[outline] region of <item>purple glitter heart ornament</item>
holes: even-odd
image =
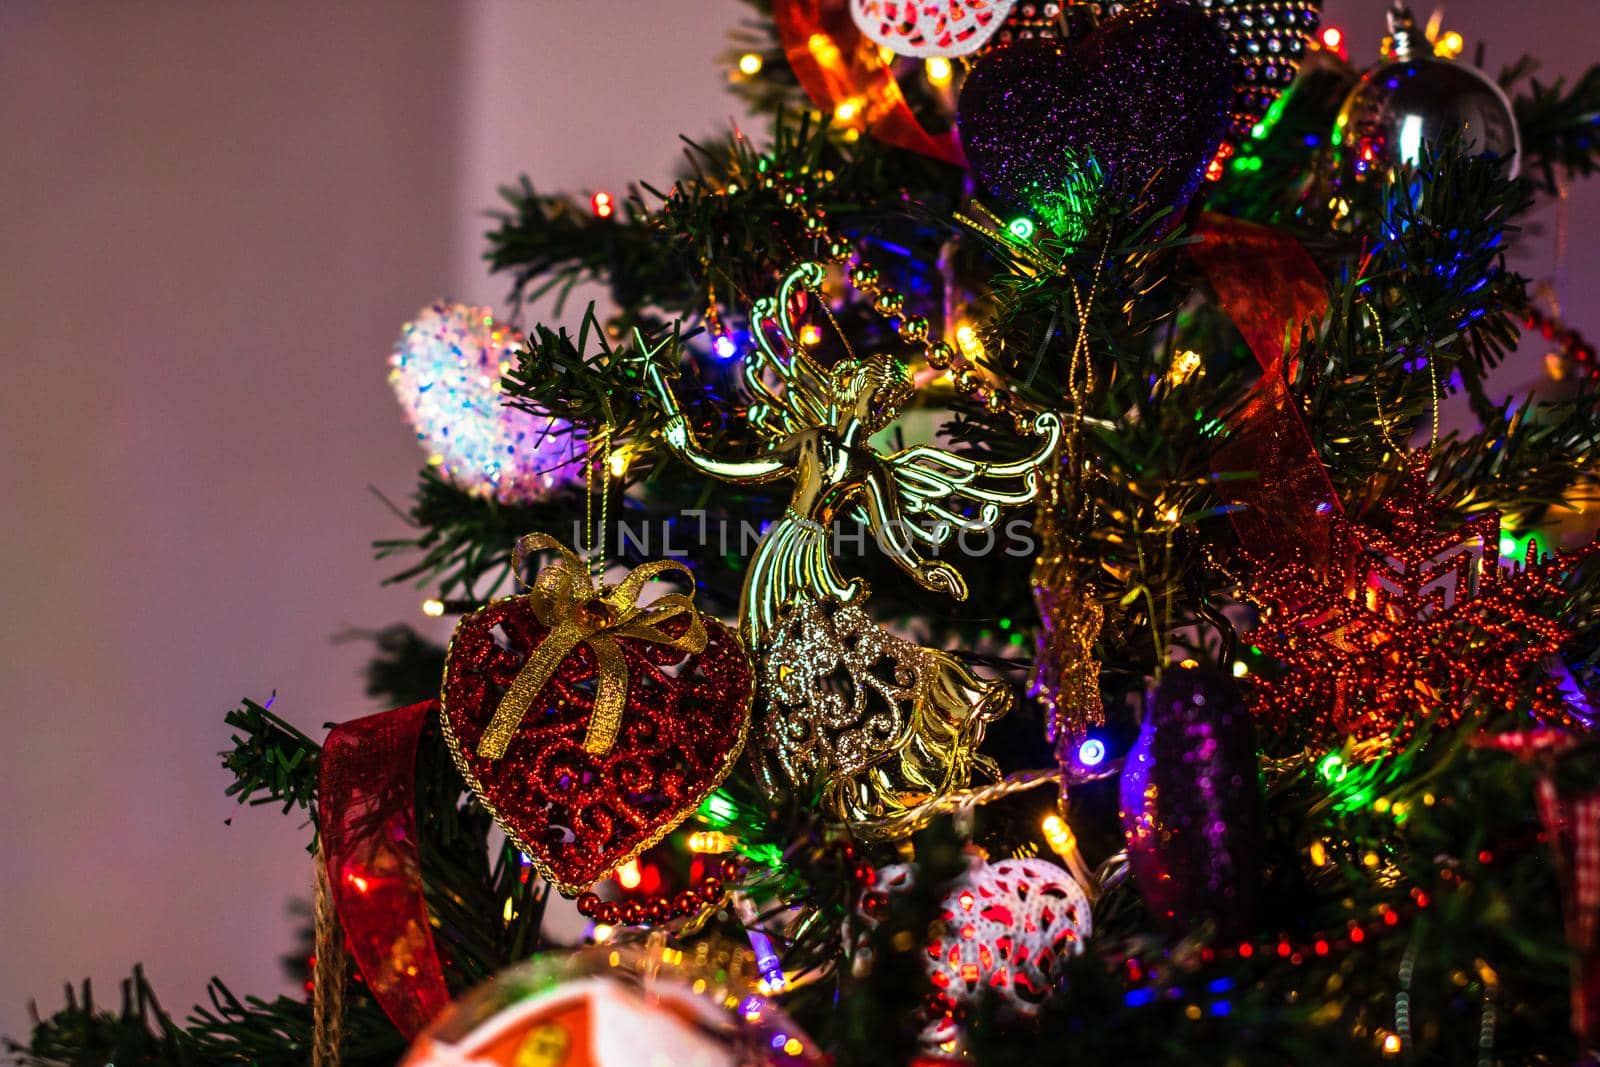
[[[962,90],[958,108],[962,141],[977,180],[994,196],[1046,219],[1056,214],[1051,201],[1078,186],[1086,157],[1097,163],[1109,195],[1137,203],[1140,217],[1165,207],[1180,212],[1196,191],[1230,124],[1234,72],[1222,34],[1203,13],[1183,3],[1140,0],[1077,42],[1024,38],[990,51],[975,65]]]

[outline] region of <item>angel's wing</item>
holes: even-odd
[[[785,276],[775,297],[761,297],[752,307],[750,326],[756,349],[744,362],[743,377],[752,399],[748,422],[767,440],[779,441],[801,431],[830,424],[833,418],[833,399],[826,371],[808,356],[798,339],[798,330],[791,317],[796,304],[797,288],[821,300],[820,289],[826,270],[819,262],[802,262]]]
[[[1035,417],[1033,426],[1040,446],[1027,457],[1002,463],[982,462],[931,446],[918,446],[883,457],[899,495],[899,510],[906,521],[906,534],[929,545],[942,545],[955,530],[996,524],[1002,507],[1024,504],[1036,499],[1042,483],[1042,472],[1057,450],[1062,434],[1061,420],[1054,412],[1043,412]]]

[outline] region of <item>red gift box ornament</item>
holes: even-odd
[[[479,800],[545,879],[571,897],[672,832],[728,774],[743,748],[748,725],[753,673],[737,634],[717,620],[699,614],[691,593],[668,593],[643,606],[637,601],[646,583],[670,570],[691,574],[680,561],[647,562],[615,584],[597,583],[575,552],[545,534],[532,534],[518,542],[515,558],[553,548],[559,557],[540,571],[529,593],[500,600],[460,621],[450,644],[441,697],[443,730],[456,764]]]

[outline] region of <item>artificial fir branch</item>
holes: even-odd
[[[225,766],[236,778],[224,792],[242,804],[256,805],[281,802],[285,813],[297,807],[310,813],[315,799],[317,759],[321,746],[268,708],[273,701],[264,706],[246,698],[241,707],[224,715],[224,724],[239,732],[232,736],[233,749],[219,753]]]
[[[1519,128],[1526,171],[1537,177],[1546,193],[1560,194],[1568,177],[1587,177],[1600,167],[1600,65],[1589,67],[1570,84],[1562,77],[1547,85],[1532,76],[1539,63],[1530,57],[1525,57],[1501,73],[1500,85],[1514,90],[1526,77],[1529,83],[1526,90],[1515,97],[1514,108]]]
[[[384,539],[374,543],[378,559],[414,553],[421,557],[390,578],[390,582],[414,581],[434,587],[440,597],[482,600],[490,596],[509,574],[510,547],[521,534],[537,529],[560,529],[582,510],[582,500],[574,493],[561,493],[538,505],[526,507],[510,506],[461,490],[431,470],[425,470],[406,520],[418,531],[413,537]]]
[[[445,661],[445,649],[424,637],[407,624],[396,624],[374,633],[352,633],[351,637],[369,640],[378,650],[365,669],[366,694],[387,706],[406,706],[437,696]]]
[[[187,1067],[205,1062],[191,1049],[191,1040],[161,1007],[141,968],[136,967],[132,976],[122,982],[122,1001],[119,1011],[106,1010],[95,1001],[91,982],[86,979],[78,989],[68,985],[65,992],[66,1005],[52,1016],[41,1019],[34,1008],[34,1030],[26,1045],[7,1038],[5,1045],[10,1057],[25,1067],[78,1067],[89,1064],[128,1064],[137,1067]]]

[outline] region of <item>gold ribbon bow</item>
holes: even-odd
[[[559,551],[560,558],[540,571],[528,593],[536,617],[550,631],[536,647],[501,700],[476,749],[479,756],[492,760],[502,757],[521,722],[562,661],[580,644],[587,644],[595,654],[598,666],[598,682],[583,747],[588,753],[603,754],[616,742],[627,692],[628,672],[618,639],[629,638],[659,644],[685,653],[699,654],[708,644],[705,623],[693,603],[693,593],[668,593],[643,608],[636,601],[644,584],[669,569],[680,571],[693,582],[692,573],[679,561],[652,561],[633,570],[617,585],[597,584],[579,557],[568,547],[546,534],[530,534],[518,541],[513,554],[513,568],[519,573],[525,555],[550,548]],[[677,638],[661,629],[661,624],[685,614],[690,623]]]

